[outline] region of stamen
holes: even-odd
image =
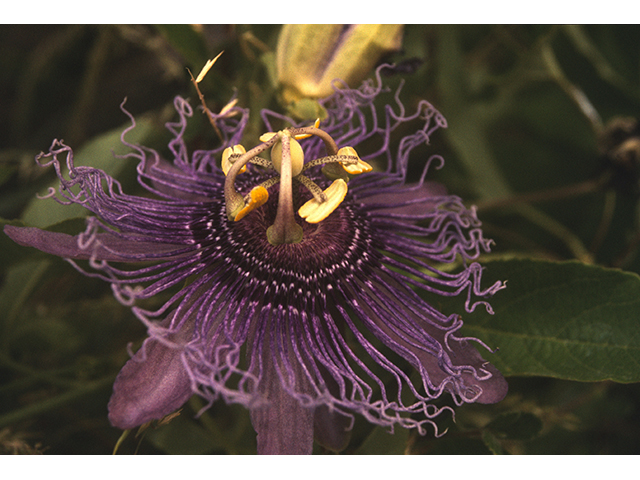
[[[267,230],[267,240],[274,245],[301,242],[303,235],[303,228],[295,221],[292,183],[295,179],[312,193],[313,197],[298,209],[298,214],[309,223],[318,223],[327,218],[343,201],[348,191],[348,174],[353,175],[372,171],[372,166],[361,160],[353,147],[343,147],[339,149],[330,135],[318,128],[319,118],[312,127],[293,128],[275,132],[268,132],[260,136],[262,144],[246,153],[244,147],[237,145],[225,149],[222,158],[222,168],[226,175],[225,190],[228,218],[237,221],[243,219],[247,214],[265,204],[269,197],[267,189],[279,181],[280,184],[276,217],[273,224]],[[241,197],[233,185],[237,174],[245,171],[247,161],[273,169],[279,174],[258,186],[254,187],[246,197]],[[298,141],[314,135],[320,137],[325,144],[328,155],[304,163],[304,152]],[[318,185],[302,173],[310,168],[324,164],[323,174],[335,181],[323,192]],[[256,155],[271,146],[271,161],[261,158]]]
[[[294,135],[294,138],[297,140],[305,139],[310,137],[313,135],[310,133],[306,133],[304,134],[300,134]],[[320,123],[320,119],[318,117],[314,123],[314,128],[318,129]]]
[[[277,133],[273,132],[268,132],[263,134],[259,137],[259,140],[262,142],[267,142],[277,136]]]
[[[298,214],[309,223],[318,223],[328,217],[340,204],[344,199],[348,190],[347,183],[341,179],[336,179],[324,192],[327,198],[325,202],[320,202],[315,198],[308,201],[298,210]]]
[[[250,192],[249,197],[249,201],[237,214],[234,221],[238,221],[245,217],[249,213],[254,210],[258,208],[267,202],[269,196],[267,189],[263,186],[260,185],[253,188]]]
[[[221,163],[221,167],[225,176],[227,175],[230,169],[234,162],[230,160],[235,160],[247,152],[242,145],[235,145],[231,147],[228,147],[223,151]],[[240,169],[239,173],[243,173],[246,172],[246,164]]]
[[[301,174],[294,178],[297,181],[310,191],[314,197],[316,199],[320,202],[324,202],[328,199],[321,188],[314,182],[310,179],[304,175]]]
[[[242,195],[238,193],[235,187],[235,183],[238,173],[248,162],[259,154],[272,146],[277,141],[277,137],[264,142],[238,157],[231,166],[228,172],[225,180],[224,191],[225,203],[227,215],[230,220],[234,220],[238,214],[245,206],[245,201]]]
[[[324,165],[321,172],[330,180],[341,179],[348,183],[349,177],[347,174],[355,175],[372,171],[372,166],[361,160],[353,147],[343,147],[335,154],[312,160],[306,163],[303,168],[303,172],[311,168],[320,165]]]
[[[296,138],[308,138],[308,136],[313,135],[319,137],[323,141],[326,150],[329,155],[334,155],[337,153],[338,149],[337,145],[332,137],[328,133],[321,129],[316,126],[319,125],[318,119],[314,125],[315,126],[304,127],[291,129],[295,139]]]
[[[354,175],[371,172],[373,168],[367,163],[361,160],[358,155],[356,151],[353,147],[347,146],[339,149],[337,155],[342,156],[356,157],[358,162],[354,163],[341,162],[342,167],[350,174]]]

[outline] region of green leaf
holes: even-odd
[[[464,334],[480,338],[490,346],[499,349],[495,354],[483,352],[483,357],[490,361],[506,375],[542,376],[581,381],[594,381],[611,380],[623,383],[640,382],[640,334],[638,328],[640,313],[640,277],[631,273],[573,262],[558,263],[529,260],[487,262],[483,283],[488,284],[498,279],[507,280],[507,288],[497,293],[491,302],[495,312],[494,316],[485,313],[482,308],[465,318]]]
[[[403,455],[407,447],[407,442],[409,438],[409,430],[401,427],[395,427],[393,435],[387,428],[379,427],[375,427],[370,434],[364,441],[362,445],[357,449],[357,454],[366,455]]]

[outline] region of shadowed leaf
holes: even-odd
[[[494,317],[480,311],[465,318],[465,332],[483,339],[490,347],[500,349],[494,354],[486,354],[485,358],[490,361],[506,375],[536,375],[581,381],[594,381],[611,380],[624,383],[640,381],[640,334],[637,329],[640,316],[640,276],[630,273],[572,262],[558,263],[530,260],[512,260],[486,263],[486,274],[482,281],[490,284],[497,279],[507,280],[507,289],[499,293],[490,301],[495,311]]]

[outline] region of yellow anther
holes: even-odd
[[[264,134],[262,134],[259,138],[259,140],[262,142],[266,142],[270,140],[275,136],[278,134],[274,132],[268,132]]]
[[[342,166],[349,174],[356,175],[363,173],[367,173],[372,171],[372,166],[367,163],[361,160],[360,160],[355,164],[342,164]]]
[[[372,171],[372,167],[367,163],[361,160],[358,155],[354,148],[347,146],[339,149],[337,155],[354,156],[358,158],[357,163],[350,164],[341,162],[342,167],[350,174],[355,175]]]
[[[344,199],[348,190],[347,183],[341,179],[336,179],[324,192],[328,200],[321,202],[314,198],[305,203],[298,211],[298,214],[309,223],[317,223],[328,217],[340,204]]]
[[[297,134],[299,135],[294,135],[294,138],[297,140],[305,139],[310,137],[313,135],[311,134]],[[320,124],[320,120],[318,117],[314,123],[314,127],[317,128],[318,128]]]
[[[300,174],[304,165],[304,152],[298,141],[291,137],[290,142],[291,163],[292,171],[292,177],[295,177]],[[271,154],[271,160],[275,169],[279,173],[281,173],[282,151],[282,145],[280,141],[272,147]]]
[[[200,83],[204,78],[210,69],[221,55],[224,52],[220,52],[216,57],[210,60],[208,60],[197,77],[195,81],[196,83]]]
[[[250,197],[249,203],[244,206],[238,213],[234,219],[234,221],[239,221],[252,211],[258,208],[268,201],[268,193],[267,189],[262,186],[257,186],[252,189],[249,195]]]
[[[245,148],[241,145],[234,145],[234,146],[226,148],[223,152],[222,156],[221,167],[226,177],[233,163],[229,160],[231,155],[238,154],[242,154],[246,153]],[[244,173],[246,170],[246,164],[240,169],[239,173]]]

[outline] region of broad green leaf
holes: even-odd
[[[126,126],[111,131],[96,137],[77,152],[74,157],[74,165],[79,166],[89,166],[103,170],[108,174],[115,177],[128,165],[134,164],[136,160],[119,158],[115,155],[123,155],[131,150],[121,142],[121,134]],[[88,210],[77,204],[69,205],[62,205],[50,198],[44,199],[34,198],[25,209],[22,219],[26,225],[43,228],[70,219],[85,216]],[[148,118],[141,118],[136,120],[136,127],[127,133],[126,140],[132,144],[142,144],[152,131],[153,124]],[[56,179],[50,186],[57,190],[60,182]],[[62,165],[63,171],[68,175],[67,165]],[[41,194],[47,194],[46,188]],[[61,163],[65,159],[61,157]]]
[[[76,235],[84,231],[86,227],[86,217],[79,217],[77,218],[70,218],[49,226],[46,230],[55,232],[64,233],[71,235]]]
[[[507,280],[507,288],[497,293],[490,303],[496,312],[493,316],[480,311],[465,317],[464,333],[481,339],[493,348],[499,348],[495,354],[483,352],[483,356],[508,376],[545,376],[578,381],[594,381],[611,380],[623,383],[640,382],[640,277],[631,273],[573,262],[558,263],[529,260],[487,262],[483,283],[487,284],[498,279]]]
[[[367,455],[400,455],[404,454],[407,447],[407,442],[409,438],[409,430],[401,427],[396,427],[392,435],[387,428],[379,427],[375,427],[357,451],[358,454]]]

